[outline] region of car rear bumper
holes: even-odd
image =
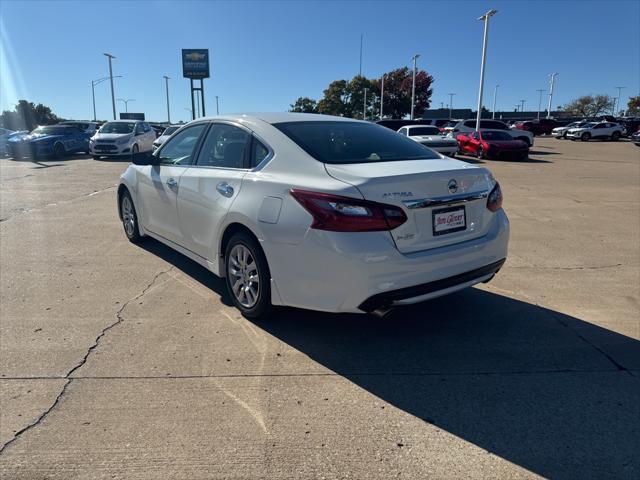
[[[509,222],[503,210],[499,210],[493,217],[486,236],[454,244],[409,254],[402,254],[396,248],[389,232],[349,233],[328,232],[309,229],[303,241],[297,245],[263,242],[277,294],[272,301],[285,305],[329,312],[356,312],[370,311],[372,306],[414,303],[450,293],[491,278],[507,256],[509,233]],[[492,270],[479,270],[492,265],[496,267]]]

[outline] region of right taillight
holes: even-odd
[[[496,181],[494,186],[489,195],[487,201],[487,209],[491,211],[491,212],[495,212],[501,208],[503,203],[503,196],[501,190],[500,184]]]
[[[397,206],[323,193],[296,189],[292,189],[290,193],[313,217],[311,228],[329,231],[346,232],[383,231],[394,229],[407,221],[407,217],[403,210]]]

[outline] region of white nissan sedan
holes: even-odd
[[[230,295],[237,308],[249,319],[266,315],[274,304],[331,312],[364,312],[384,315],[395,306],[419,302],[491,280],[506,260],[510,225],[502,206],[502,194],[498,183],[487,169],[447,158],[387,128],[367,122],[315,114],[271,113],[250,115],[231,115],[196,120],[184,126],[154,153],[139,153],[122,176],[118,191],[118,209],[127,237],[134,243],[149,235],[225,278]]]

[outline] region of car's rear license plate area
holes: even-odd
[[[457,206],[434,210],[433,209],[432,214],[433,235],[438,236],[447,234],[466,230],[466,212],[464,206]]]

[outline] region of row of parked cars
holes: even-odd
[[[4,129],[0,129],[0,155],[15,158],[42,158],[49,157],[62,158],[70,154],[79,153],[88,153],[95,159],[105,156],[114,156],[129,155],[139,152],[152,151],[159,147],[168,136],[180,127],[176,125],[164,126],[154,125],[146,121],[132,120],[117,120],[101,124],[97,122],[85,121],[64,121],[54,125],[39,126],[31,132],[25,131],[12,131]]]

